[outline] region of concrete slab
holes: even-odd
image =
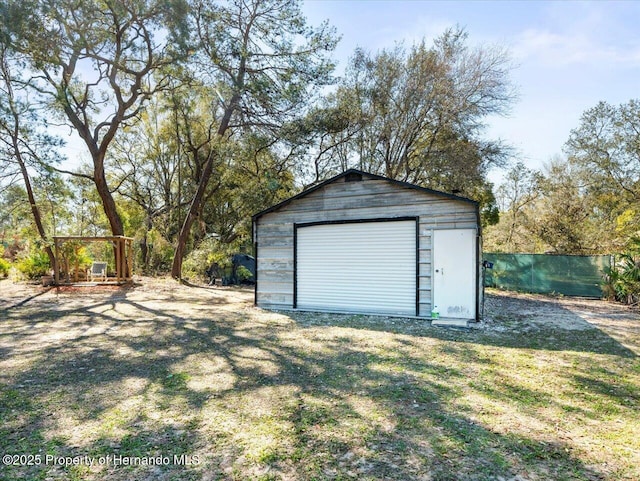
[[[431,320],[432,326],[441,327],[459,327],[468,328],[468,320],[464,319],[444,318],[440,318],[432,321]]]

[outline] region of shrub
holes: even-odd
[[[6,278],[8,275],[11,264],[6,260],[2,258],[0,258],[0,278]]]
[[[624,254],[618,257],[618,261],[614,267],[607,269],[605,291],[608,298],[628,304],[635,304],[640,302],[640,263],[636,262],[631,256]]]
[[[640,239],[634,238],[631,242],[631,246],[628,252],[617,256],[615,264],[607,270],[605,290],[607,297],[628,304],[636,304],[640,302]]]
[[[142,267],[145,271],[147,273],[155,275],[169,272],[172,264],[174,249],[172,244],[168,241],[156,230],[152,230],[147,234],[148,250],[147,265],[142,265]]]
[[[41,251],[35,251],[29,256],[19,260],[16,265],[17,269],[29,279],[36,279],[44,275],[50,274],[51,267],[49,261],[49,259],[46,253]]]
[[[236,274],[238,282],[242,282],[246,281],[251,280],[253,279],[253,275],[249,269],[242,265],[239,265],[236,271]]]
[[[59,260],[61,267],[68,266],[70,270],[73,270],[77,264],[80,271],[86,271],[91,266],[92,260],[87,251],[87,247],[79,241],[72,241],[63,243],[60,253],[61,257]]]
[[[188,254],[183,261],[182,270],[182,274],[184,278],[195,281],[202,282],[205,277],[205,272],[211,263],[210,258],[210,252],[213,244],[207,240],[205,240],[195,249]]]
[[[205,271],[215,262],[219,268],[223,273],[223,277],[230,276],[232,266],[231,255],[238,250],[234,245],[224,244],[215,239],[209,238],[204,240],[192,251],[185,257],[182,268],[182,273],[184,278],[200,282],[205,281],[206,277]]]

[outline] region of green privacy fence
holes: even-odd
[[[605,270],[611,266],[611,256],[588,256],[529,254],[502,254],[484,253],[483,257],[485,261],[493,263],[493,269],[485,269],[485,286],[511,290],[550,294],[555,293],[569,296],[602,297],[602,287]]]

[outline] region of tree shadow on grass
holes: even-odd
[[[459,347],[460,333],[393,331],[391,336],[367,335],[364,327],[341,318],[329,327],[302,325],[293,316],[268,323],[253,320],[250,315],[212,310],[211,316],[186,317],[120,297],[104,300],[104,309],[58,308],[55,313],[30,314],[21,321],[19,309],[11,314],[12,325],[2,331],[1,348],[17,346],[6,354],[11,366],[2,378],[0,410],[0,446],[4,453],[76,456],[171,457],[171,463],[149,466],[0,466],[1,479],[300,479],[441,480],[510,478],[528,472],[548,474],[549,479],[605,479],[605,475],[585,466],[563,442],[550,442],[518,433],[500,432],[476,420],[455,404],[469,376],[463,369],[433,360],[428,352],[416,350],[415,340],[428,335],[445,343],[452,356]],[[196,455],[199,463],[174,463],[173,455]],[[466,361],[487,365],[491,361],[470,353]],[[128,321],[115,314],[120,310],[134,313]],[[350,330],[330,330],[337,327],[357,328],[358,336]],[[60,330],[66,330],[66,337],[55,337]]]

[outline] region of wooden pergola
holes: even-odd
[[[78,242],[82,243],[101,242],[108,242],[113,243],[115,259],[115,277],[108,278],[105,282],[110,283],[114,282],[118,284],[133,282],[132,274],[133,260],[133,238],[122,236],[53,236],[55,257],[54,268],[54,279],[55,285],[60,285],[61,278],[60,261],[60,257],[62,246],[65,242]],[[75,269],[75,280],[77,283],[78,266],[76,262]],[[67,277],[69,280],[69,266],[66,266],[67,270]]]

